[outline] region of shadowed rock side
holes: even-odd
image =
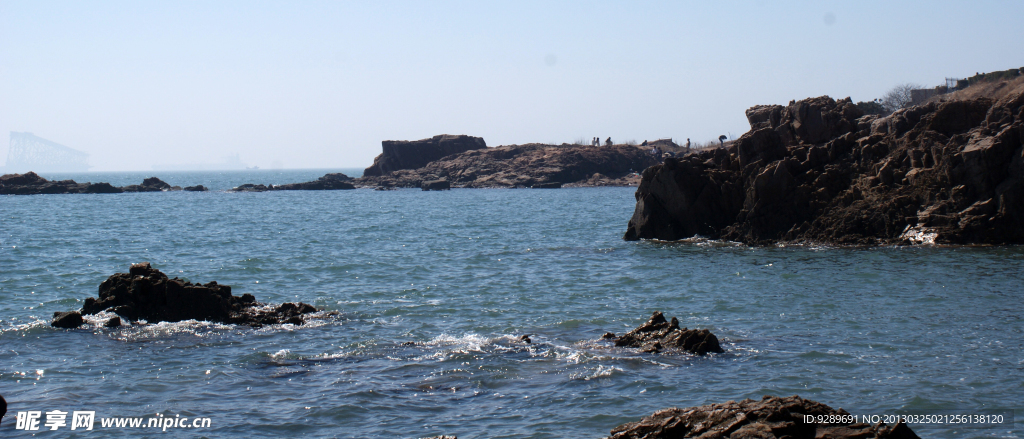
[[[379,176],[403,169],[416,169],[424,166],[431,162],[454,154],[458,154],[466,151],[487,148],[483,138],[464,135],[449,135],[445,134],[415,141],[396,141],[390,140],[382,141],[382,153],[375,158],[373,164],[364,170],[363,176]]]
[[[309,182],[285,184],[281,185],[246,184],[233,188],[232,191],[239,192],[260,192],[282,190],[344,190],[355,189],[355,186],[351,183],[352,179],[343,173],[331,173]]]
[[[97,183],[78,183],[73,180],[49,181],[33,172],[22,174],[7,174],[0,177],[0,194],[9,195],[67,194],[100,193],[145,192],[157,192],[183,190],[177,186],[172,186],[156,177],[146,178],[140,185],[130,185],[122,187],[117,187],[105,182]],[[188,191],[206,191],[204,187],[200,185],[184,188]]]
[[[213,282],[205,284],[194,284],[176,278],[170,279],[147,262],[132,265],[128,273],[118,273],[111,276],[99,286],[99,298],[87,298],[81,312],[55,313],[52,326],[72,329],[84,323],[81,316],[107,311],[113,312],[129,320],[145,320],[149,323],[196,320],[256,326],[281,323],[304,324],[303,315],[317,311],[316,307],[303,303],[285,303],[273,308],[257,302],[251,294],[245,294],[240,297],[231,295],[231,287]]]
[[[836,410],[824,404],[794,396],[786,397],[765,396],[759,401],[751,399],[679,409],[673,408],[661,410],[636,422],[624,424],[611,430],[611,435],[607,439],[724,438],[749,438],[770,439],[779,438],[802,439],[830,438],[835,439],[916,439],[920,438],[908,427],[901,423],[891,426],[880,423],[874,425],[863,423],[804,423],[804,415],[817,416],[836,415],[840,417],[851,415],[842,409]]]
[[[555,187],[559,185],[598,186],[623,186],[640,183],[634,173],[660,162],[647,151],[632,145],[601,146],[526,144],[472,150],[438,159],[416,169],[403,169],[380,176],[367,175],[354,181],[357,186],[368,187],[420,187],[424,181],[447,180],[452,187],[485,188],[492,187],[510,188],[515,187]]]
[[[848,98],[836,102],[827,96],[792,102],[787,106],[757,106],[746,111],[751,127],[732,147],[675,158],[645,170],[636,195],[637,204],[624,238],[628,240],[646,239],[677,240],[696,236],[737,241],[755,245],[790,242],[866,245],[917,243],[1024,243],[1024,88],[995,102],[985,99],[933,103],[898,111],[886,117],[864,116]]]
[[[434,180],[432,181],[425,181],[421,183],[421,189],[424,191],[435,191],[450,190],[450,183],[446,180]]]
[[[605,334],[604,339],[615,339],[615,346],[638,348],[645,352],[659,352],[665,349],[682,349],[698,355],[704,355],[708,353],[719,353],[724,352],[716,336],[707,330],[692,330],[679,327],[678,319],[673,317],[669,323],[661,312],[654,312],[651,318],[644,324],[624,335],[616,338],[613,334]]]

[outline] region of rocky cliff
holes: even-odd
[[[603,146],[526,144],[472,150],[438,159],[416,169],[404,169],[381,175],[367,175],[354,181],[357,186],[419,187],[423,181],[446,180],[454,187],[534,187],[570,184],[592,186],[638,184],[639,180],[634,174],[658,162],[650,153],[639,147],[628,145]]]
[[[645,170],[636,194],[637,204],[624,238],[628,240],[646,239],[677,240],[696,236],[737,241],[757,245],[790,242],[866,245],[914,243],[1003,244],[1024,242],[1024,87],[997,100],[983,98],[937,102],[901,110],[885,117],[863,116],[849,98],[837,101],[826,96],[777,105],[751,107],[746,113],[751,129],[730,147],[668,160]]]
[[[464,135],[438,135],[431,138],[414,141],[382,141],[382,153],[376,157],[373,164],[364,170],[363,176],[381,176],[397,170],[408,169],[416,169],[424,166],[431,162],[451,155],[473,150],[487,148],[483,138]]]

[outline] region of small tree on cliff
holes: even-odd
[[[896,86],[889,90],[881,99],[881,103],[887,114],[910,106],[912,99],[912,90],[922,88],[919,84],[905,83]]]

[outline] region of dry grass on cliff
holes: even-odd
[[[1019,76],[1010,80],[1003,80],[977,83],[966,88],[949,94],[936,96],[932,100],[940,101],[961,100],[970,100],[982,97],[986,97],[994,100],[998,100],[1013,93],[1024,90],[1024,76]]]

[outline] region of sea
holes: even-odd
[[[803,246],[755,247],[697,238],[683,242],[625,241],[621,238],[635,206],[634,188],[499,189],[298,191],[235,193],[226,190],[244,183],[280,184],[313,180],[330,171],[359,176],[358,170],[316,170],[43,174],[50,179],[136,184],[153,175],[179,186],[202,184],[211,191],[72,195],[0,196],[0,392],[10,404],[0,427],[1,437],[421,438],[445,434],[460,438],[602,438],[615,427],[669,407],[686,407],[773,395],[799,395],[866,418],[905,414],[921,416],[909,426],[925,438],[1019,438],[1024,422],[1024,247],[896,247],[850,248]],[[89,325],[71,331],[48,326],[54,312],[80,308],[106,278],[144,260],[172,277],[230,285],[235,295],[250,293],[264,303],[302,301],[324,309],[302,326],[287,324],[252,328],[197,321],[102,327],[109,314],[89,316]],[[655,310],[679,319],[681,326],[713,331],[726,352],[699,357],[685,352],[644,353],[600,340],[606,331],[621,335],[647,320]],[[17,429],[19,412],[28,427],[33,411],[39,431]],[[979,416],[973,424],[953,415]],[[84,429],[91,412],[93,430]]]

